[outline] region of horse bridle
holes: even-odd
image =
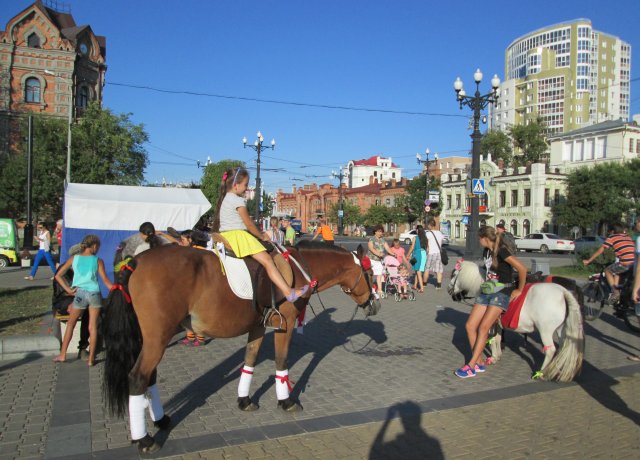
[[[345,294],[350,295],[353,293],[353,289],[355,289],[364,275],[367,285],[369,293],[369,296],[366,301],[362,303],[357,305],[357,307],[365,309],[367,307],[373,307],[372,303],[376,298],[373,292],[369,278],[368,274],[365,271],[364,267],[360,263],[360,271],[359,275],[354,284],[352,288],[345,288],[341,286],[341,289]],[[351,253],[355,255],[354,251]]]
[[[454,281],[451,291],[451,296],[454,301],[466,304],[471,306],[474,304],[472,303],[467,302],[467,299],[471,299],[475,297],[469,297],[464,294],[468,291],[460,291],[459,293],[455,294],[455,288],[457,283],[460,270],[459,268],[457,275],[456,273]]]

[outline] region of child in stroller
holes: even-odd
[[[409,273],[407,268],[404,264],[400,264],[396,257],[389,255],[384,258],[385,272],[385,283],[384,290],[385,296],[393,295],[397,303],[403,299],[415,300],[415,294],[409,285],[408,281]]]

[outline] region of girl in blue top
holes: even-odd
[[[67,260],[56,275],[56,279],[69,295],[74,296],[74,301],[69,311],[70,315],[59,355],[54,358],[53,362],[64,362],[66,358],[66,352],[72,337],[74,328],[76,323],[86,308],[89,307],[89,332],[90,336],[88,365],[93,367],[97,340],[97,321],[102,302],[97,276],[99,275],[107,288],[111,289],[112,284],[106,274],[103,261],[96,256],[100,246],[100,239],[95,235],[86,235],[81,244],[81,252]],[[73,268],[74,274],[71,287],[63,277],[69,268]]]
[[[269,235],[259,230],[250,217],[243,197],[247,189],[250,175],[246,169],[237,167],[224,172],[219,192],[220,194],[217,205],[212,228],[213,232],[219,232],[228,242],[237,257],[251,256],[264,267],[270,279],[286,297],[289,302],[294,302],[308,291],[309,285],[305,285],[297,290],[289,287],[266,250],[259,240],[270,241]]]

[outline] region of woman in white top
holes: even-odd
[[[54,276],[55,276],[56,268],[50,253],[51,237],[49,230],[46,227],[44,222],[39,222],[37,226],[37,235],[36,237],[39,243],[39,249],[35,257],[32,269],[30,275],[25,277],[26,280],[33,280],[36,273],[37,273],[38,267],[43,257],[45,258]]]
[[[442,262],[440,250],[444,239],[444,235],[440,231],[436,229],[436,224],[435,219],[430,218],[427,223],[428,229],[426,233],[428,244],[428,257],[425,272],[425,285],[428,284],[429,275],[432,271],[436,276],[436,290],[441,289],[444,266]]]

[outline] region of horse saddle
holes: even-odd
[[[237,258],[227,240],[221,235],[217,233],[212,233],[212,239],[214,243],[214,249],[221,263],[222,268],[231,289],[237,297],[248,300],[255,299],[258,305],[264,306],[272,304],[271,282],[266,272],[260,264],[251,257]],[[282,275],[288,285],[292,285],[293,279],[293,272],[287,260],[278,251],[272,251],[270,254],[278,270]],[[274,297],[279,298],[283,295],[279,293]]]

